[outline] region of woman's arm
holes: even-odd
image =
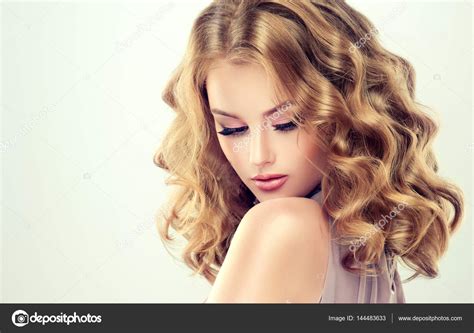
[[[205,302],[230,303],[236,302],[255,303],[283,303],[318,302],[321,295],[327,268],[329,246],[329,224],[319,204],[313,200],[302,198],[291,197],[270,200],[259,204],[252,208],[243,218],[235,234],[227,255],[209,295]]]

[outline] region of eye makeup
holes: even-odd
[[[226,127],[222,126],[223,130],[219,132],[218,133],[224,136],[228,136],[230,135],[235,136],[244,135],[248,128],[248,126],[244,126],[235,128]],[[296,128],[298,126],[293,122],[291,121],[286,123],[280,124],[272,125],[275,131],[279,131],[284,132],[290,131]]]

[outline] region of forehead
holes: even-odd
[[[253,63],[239,64],[235,64],[225,60],[218,60],[213,63],[208,72],[206,80],[206,84],[210,107],[231,112],[241,110],[267,110],[282,102],[277,98],[274,83],[261,65]]]

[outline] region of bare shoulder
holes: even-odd
[[[293,224],[290,226],[294,227],[303,227],[314,226],[317,222],[322,221],[324,213],[322,208],[319,203],[311,199],[296,197],[284,198],[272,199],[261,203],[255,206],[248,211],[242,220],[243,225],[249,224],[257,220],[272,224],[276,221],[282,224],[287,224],[284,222],[298,223],[297,226]]]
[[[242,220],[235,234],[229,250],[208,298],[208,302],[318,302],[322,289],[327,267],[329,230],[327,218],[319,204],[311,199],[292,197],[268,200],[257,205],[248,211]]]
[[[269,200],[261,203],[255,206],[248,211],[243,218],[238,228],[236,235],[248,238],[257,238],[261,241],[265,240],[268,234],[273,241],[276,237],[281,242],[295,242],[300,245],[302,240],[313,241],[318,241],[325,236],[328,226],[327,217],[319,203],[311,199],[296,197],[288,197]]]

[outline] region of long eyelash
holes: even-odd
[[[225,136],[231,135],[236,136],[244,134],[244,132],[247,128],[248,130],[248,126],[242,126],[244,127],[234,128],[229,128],[223,127],[223,130],[217,133],[221,134]]]
[[[284,131],[288,131],[292,130],[298,126],[293,122],[289,122],[287,123],[274,125],[275,129],[274,130]]]
[[[223,127],[223,130],[217,133],[226,136],[232,135],[233,136],[243,135],[248,128],[248,126],[242,126],[244,127],[234,128],[229,128]],[[297,127],[297,125],[293,122],[289,122],[287,123],[274,125],[274,130],[286,132],[284,131],[290,131]]]

